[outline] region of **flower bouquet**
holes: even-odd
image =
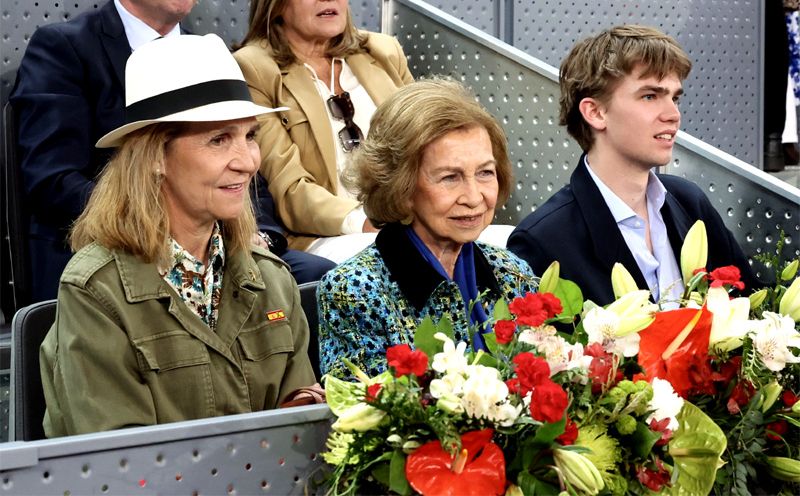
[[[800,314],[800,285],[796,261],[781,269],[777,284],[746,298],[729,298],[728,291],[741,286],[736,268],[729,267],[705,273],[706,234],[701,223],[689,232],[680,258],[686,292],[675,310],[661,310],[663,302],[651,303],[649,291],[637,289],[632,277],[619,264],[611,274],[616,300],[605,308],[584,300],[578,285],[560,278],[557,262],[542,275],[538,292],[494,306],[493,332],[483,335],[489,353],[468,351],[466,343],[454,343],[451,322],[425,320],[415,331],[413,347],[403,344],[387,349],[387,371],[372,378],[348,363],[357,383],[326,376],[328,402],[337,419],[332,428],[324,458],[333,468],[329,482],[330,494],[388,493],[409,494],[648,494],[748,494],[758,488],[767,493],[798,494],[800,410],[797,400],[800,337],[795,326]],[[571,328],[569,333],[558,332],[555,326]]]

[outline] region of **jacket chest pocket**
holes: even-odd
[[[214,397],[210,356],[205,344],[182,330],[175,330],[162,333],[137,340],[134,344],[137,350],[138,365],[151,391],[159,423],[206,417],[214,415]]]

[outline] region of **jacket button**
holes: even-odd
[[[281,121],[284,126],[288,125],[289,120],[288,119],[287,117],[283,117],[281,120]]]

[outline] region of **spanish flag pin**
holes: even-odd
[[[284,320],[286,319],[285,312],[281,309],[273,311],[267,313],[267,317],[270,322],[278,320]]]

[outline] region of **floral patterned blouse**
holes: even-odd
[[[215,224],[209,245],[208,265],[206,266],[177,243],[174,239],[170,239],[171,247],[171,259],[173,263],[171,267],[161,267],[159,271],[163,278],[180,296],[189,309],[203,320],[211,329],[215,330],[218,313],[225,258],[222,236],[218,224]]]

